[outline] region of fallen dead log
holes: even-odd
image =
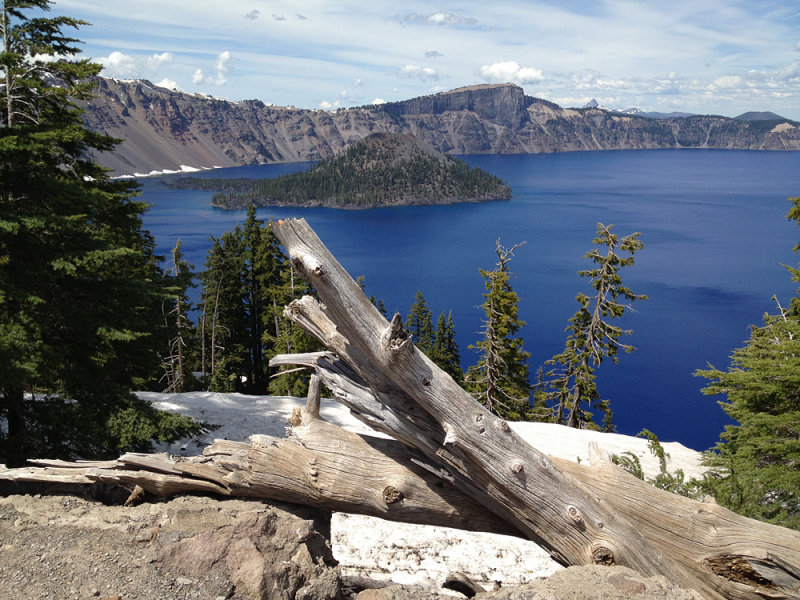
[[[380,420],[381,428],[445,466],[454,484],[549,551],[562,564],[573,565],[593,563],[625,565],[647,575],[661,574],[687,588],[694,588],[710,598],[800,598],[800,533],[747,519],[715,505],[704,504],[661,492],[617,469],[600,465],[584,480],[575,474],[588,472],[570,468],[539,453],[513,433],[506,422],[489,413],[411,343],[398,314],[390,324],[374,307],[303,219],[278,222],[274,229],[297,270],[319,293],[321,305],[309,298],[293,305],[288,312],[302,326],[321,339],[353,369],[382,405],[381,411],[393,418]],[[375,421],[374,408],[348,397],[353,413]]]
[[[0,479],[22,482],[73,484],[112,483],[131,490],[137,486],[153,496],[168,497],[188,493],[210,493],[223,496],[259,498],[301,504],[331,511],[359,513],[400,522],[419,523],[520,536],[518,531],[437,475],[421,454],[391,439],[357,435],[319,418],[319,386],[312,386],[306,408],[292,414],[290,435],[285,439],[253,434],[249,443],[216,439],[199,457],[171,457],[166,454],[126,454],[115,460],[96,462],[69,462],[57,460],[32,460],[33,467],[10,469],[0,468]]]

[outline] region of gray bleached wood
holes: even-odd
[[[423,456],[394,440],[358,435],[319,418],[319,387],[312,384],[306,408],[294,412],[290,420],[292,427],[287,439],[254,434],[248,443],[216,439],[199,457],[171,457],[165,454],[126,454],[116,460],[95,462],[69,462],[57,460],[30,460],[36,466],[17,469],[0,468],[0,480],[69,484],[114,483],[130,490],[136,486],[155,496],[165,497],[194,492],[236,497],[249,497],[303,504],[326,510],[358,513],[406,523],[420,523],[519,536],[514,528],[426,468]]]
[[[713,598],[800,598],[800,533],[746,519],[715,505],[695,502],[656,489],[599,460],[595,467],[576,466],[549,459],[517,437],[504,421],[487,412],[410,342],[398,314],[388,323],[303,220],[280,221],[274,229],[299,273],[318,291],[321,305],[306,297],[287,311],[344,359],[379,400],[387,386],[398,403],[382,408],[401,424],[394,431],[386,419],[380,424],[398,439],[423,452],[430,461],[441,463],[453,477],[453,483],[548,550],[562,564],[572,565],[593,563],[625,565],[647,575],[659,574]],[[425,428],[435,435],[421,434],[403,415],[414,411],[414,405],[423,411]],[[349,402],[355,416],[372,414],[370,408]]]

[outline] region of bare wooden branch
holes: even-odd
[[[303,220],[280,221],[274,229],[298,272],[312,284],[323,302],[315,307],[312,299],[304,299],[290,311],[307,330],[315,333],[355,371],[380,401],[387,388],[397,400],[384,410],[396,417],[420,407],[425,418],[424,433],[401,418],[380,423],[395,437],[425,453],[429,460],[442,463],[454,477],[454,484],[481,501],[488,508],[517,527],[564,564],[622,564],[647,575],[660,574],[713,598],[794,597],[800,593],[800,578],[791,574],[800,564],[800,534],[743,518],[721,508],[684,500],[672,495],[657,497],[658,509],[648,505],[654,499],[647,484],[620,477],[620,469],[595,469],[616,486],[623,482],[624,497],[619,488],[579,480],[574,471],[541,454],[516,436],[504,421],[487,412],[411,343],[398,316],[388,323]],[[721,569],[719,561],[726,565],[739,560],[755,573],[782,573],[775,579],[751,577],[741,581],[745,568]],[[349,398],[350,407],[356,415],[374,414],[372,407]],[[733,557],[721,555],[735,545]],[[321,312],[324,318],[312,317]]]
[[[39,466],[16,469],[0,469],[0,479],[24,482],[46,482],[68,484],[114,483],[129,489],[137,485],[153,496],[165,497],[192,492],[237,497],[252,497],[303,504],[327,510],[365,514],[401,522],[421,523],[520,536],[518,531],[441,478],[418,453],[393,440],[359,435],[342,429],[316,416],[313,409],[298,409],[293,416],[294,425],[287,439],[254,434],[249,443],[217,440],[198,457],[170,457],[165,454],[127,454],[114,461],[85,462],[35,461]]]

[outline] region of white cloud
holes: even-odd
[[[158,87],[169,89],[175,91],[181,91],[181,89],[176,82],[165,77],[163,80],[155,84]]]
[[[319,103],[319,108],[320,108],[324,110],[335,110],[340,107],[340,103],[338,100],[332,103],[328,101],[323,101]]]
[[[205,84],[203,83],[209,84],[214,80],[207,78],[201,68],[197,68],[193,74],[192,79],[192,83],[196,85]]]
[[[425,57],[428,58],[437,58],[442,57],[445,55],[435,50],[431,50],[433,51],[426,51],[425,53]]]
[[[370,103],[373,105],[379,105],[386,104],[386,100],[382,98],[376,98]]]
[[[147,64],[148,68],[154,71],[158,70],[162,65],[172,64],[174,59],[174,55],[170,52],[164,52],[160,54],[155,54],[149,58],[148,57]]]
[[[430,67],[425,67],[407,64],[402,66],[398,72],[399,77],[414,79],[418,79],[422,81],[438,81],[439,76],[436,70]]]
[[[528,84],[538,82],[544,79],[541,69],[529,67],[522,67],[515,61],[504,61],[482,66],[479,70],[479,74],[485,81],[501,83],[508,82],[520,84]]]
[[[219,86],[225,85],[228,81],[228,77],[232,66],[232,57],[230,51],[223,51],[218,57],[215,66],[217,73],[215,84]]]
[[[429,15],[424,15],[417,13],[410,13],[403,18],[404,22],[412,24],[448,25],[465,26],[471,26],[477,24],[477,20],[473,18],[440,11]]]
[[[107,57],[97,59],[99,63],[103,65],[103,71],[104,75],[115,77],[136,77],[140,75],[135,58],[129,55],[124,54],[118,51],[114,51]]]
[[[174,55],[170,52],[157,53],[148,57],[128,55],[118,51],[114,51],[107,57],[103,57],[96,59],[98,63],[103,64],[103,75],[112,77],[129,78],[143,78],[150,77],[156,73],[161,67],[172,64],[174,60]]]

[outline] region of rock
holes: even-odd
[[[335,112],[268,106],[258,101],[233,102],[160,88],[147,81],[126,81],[98,78],[97,97],[86,103],[85,124],[91,129],[124,140],[115,150],[97,155],[98,162],[119,174],[148,173],[153,170],[181,170],[182,166],[207,167],[326,159],[356,141],[378,132],[411,134],[447,154],[505,154],[617,149],[698,148],[800,150],[800,126],[793,122],[753,122],[703,115],[665,119],[655,119],[610,112],[599,108],[566,109],[544,100],[527,96],[519,86],[508,84],[471,86],[419,98],[373,106],[344,109]]]
[[[565,600],[569,599],[594,600],[704,600],[696,591],[677,588],[662,576],[645,578],[627,567],[589,565],[591,566],[571,567],[558,572],[548,578],[535,581],[513,588],[503,588],[490,593],[477,595],[475,600]]]
[[[301,507],[274,505],[256,501],[186,497],[133,507],[107,506],[74,496],[17,496],[0,497],[0,576],[3,597],[15,598],[64,597],[65,590],[85,590],[80,597],[170,600],[177,598],[230,598],[240,600],[327,600],[341,597],[341,581],[326,539],[318,531],[328,529],[327,515]]]

